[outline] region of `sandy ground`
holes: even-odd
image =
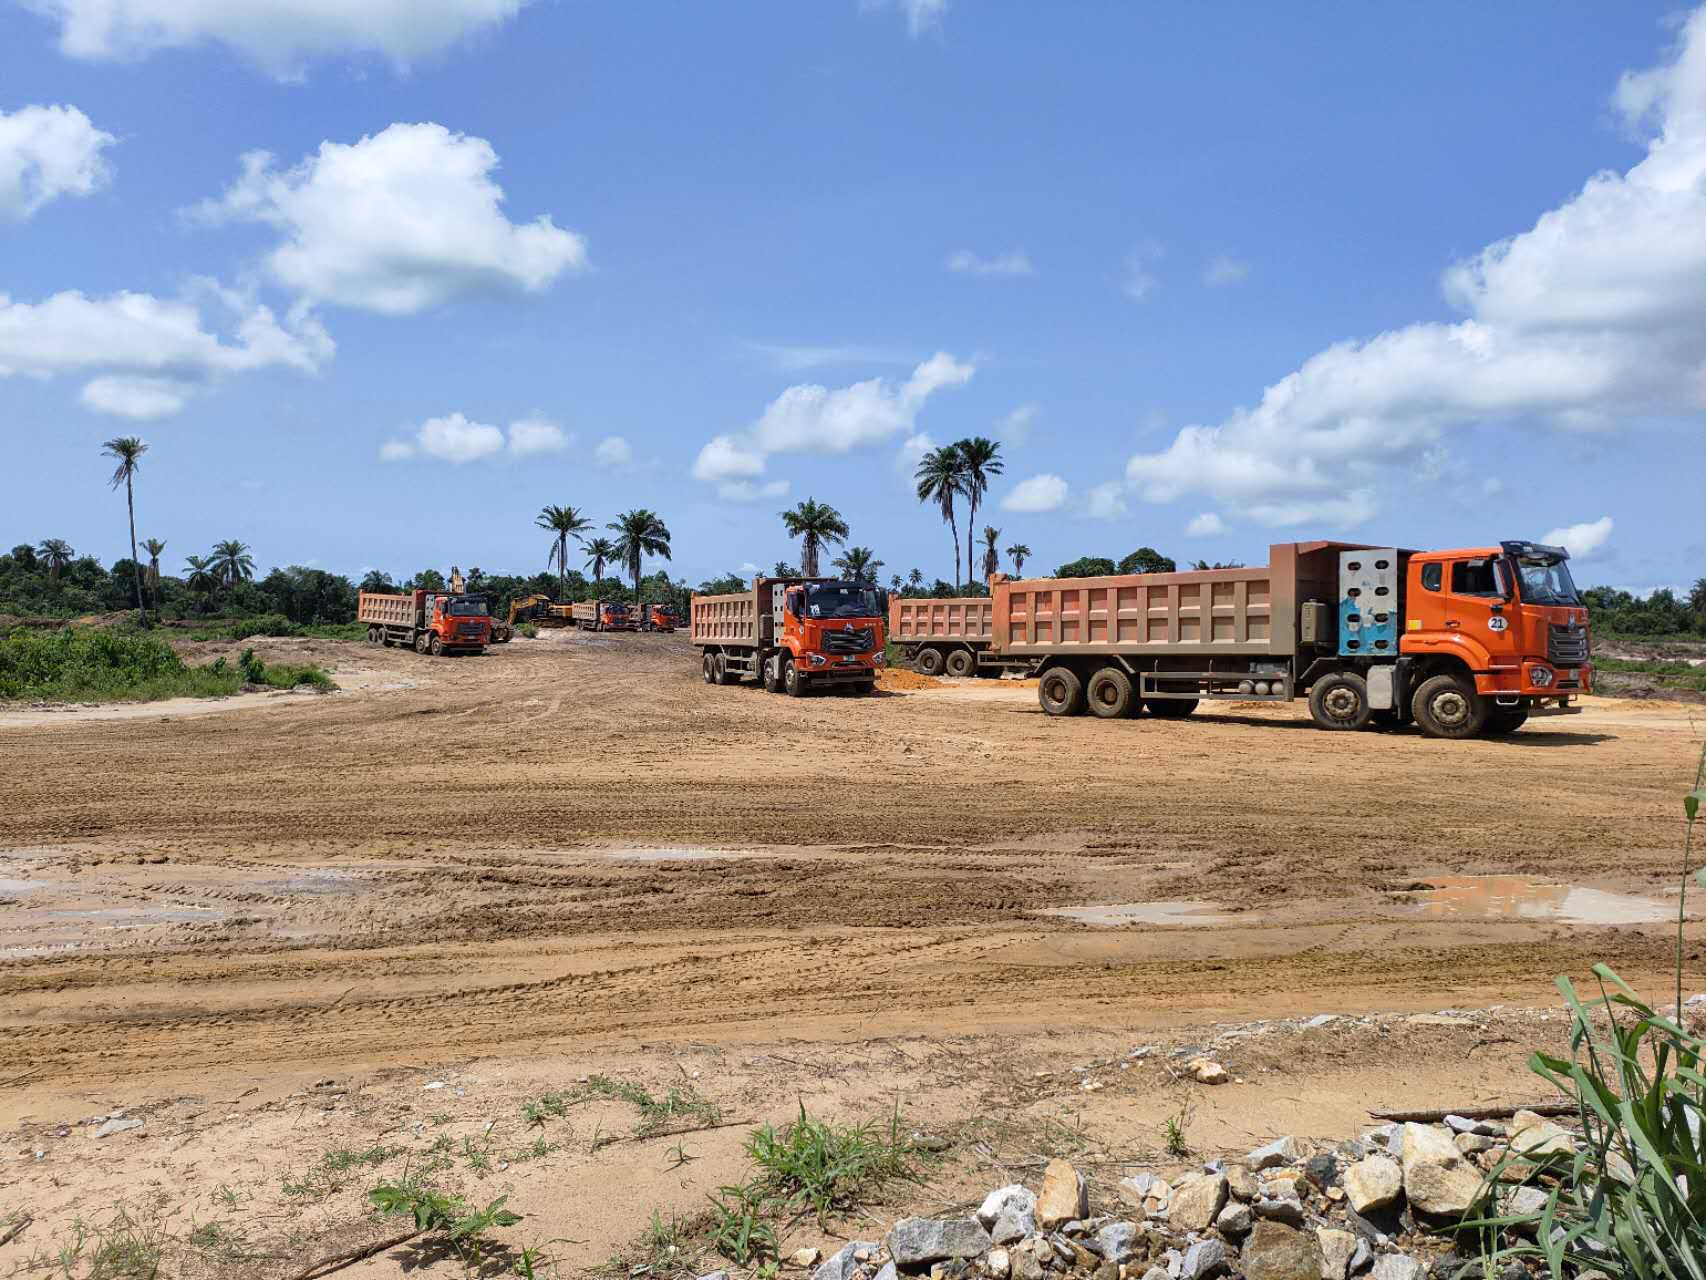
[[[1284,1132],[1346,1134],[1369,1106],[1531,1097],[1523,1060],[1563,1024],[1518,1011],[1411,1024],[1415,1012],[1553,1005],[1552,978],[1602,960],[1655,991],[1669,966],[1682,813],[1705,719],[1688,706],[1597,700],[1583,716],[1537,722],[1507,741],[1446,743],[1407,733],[1321,734],[1299,709],[1231,706],[1179,721],[1048,720],[1020,682],[923,682],[872,697],[793,699],[703,684],[682,636],[547,634],[473,659],[437,659],[328,641],[251,641],[265,659],[322,661],[343,693],[224,700],[221,713],[32,711],[0,721],[0,769],[9,813],[0,844],[0,1131],[0,1210],[37,1218],[0,1256],[0,1268],[22,1265],[85,1220],[142,1196],[183,1223],[221,1223],[273,1262],[224,1260],[208,1274],[283,1275],[361,1224],[361,1190],[452,1140],[447,1177],[482,1199],[509,1191],[530,1217],[518,1239],[548,1240],[573,1275],[631,1242],[653,1211],[690,1214],[740,1170],[741,1125],[666,1140],[633,1138],[631,1107],[590,1102],[536,1130],[521,1123],[520,1100],[597,1073],[700,1090],[731,1121],[786,1119],[797,1101],[847,1119],[886,1114],[904,1098],[908,1122],[959,1135],[917,1208],[946,1201],[1067,1140],[1153,1157],[1160,1120],[1189,1101],[1204,1151]],[[1074,1067],[1121,1060],[1134,1045],[1195,1043],[1261,1021],[1227,1058],[1247,1084],[1193,1091],[1144,1059],[1087,1092]],[[342,1274],[459,1267],[400,1249]],[[85,1121],[119,1109],[148,1123],[102,1140]],[[338,1152],[381,1152],[338,1177],[308,1175]],[[1301,1030],[1301,1018],[1379,1011],[1381,1019]],[[1698,990],[1702,927],[1690,922],[1689,980]],[[1013,1133],[968,1135],[966,1124],[1011,1116]]]

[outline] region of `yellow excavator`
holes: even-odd
[[[513,600],[510,605],[508,621],[512,628],[520,622],[530,622],[537,626],[545,628],[563,628],[572,625],[572,604],[557,604],[549,595],[535,593],[524,598]]]

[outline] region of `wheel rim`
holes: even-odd
[[[1453,728],[1460,727],[1468,722],[1470,715],[1470,704],[1468,699],[1461,691],[1453,689],[1444,691],[1434,697],[1431,710],[1435,720],[1443,726]]]
[[[784,666],[782,678],[785,687],[791,692],[797,687],[799,677],[796,668],[791,662]]]
[[[1104,681],[1097,684],[1094,691],[1095,700],[1101,707],[1110,708],[1116,706],[1119,701],[1119,692],[1112,681]]]
[[[1068,693],[1065,681],[1057,677],[1045,679],[1043,686],[1044,694],[1050,703],[1057,705],[1063,705],[1067,698]]]
[[[1352,720],[1360,713],[1361,701],[1355,690],[1340,684],[1331,689],[1322,700],[1323,706],[1328,715],[1335,720],[1346,721]]]

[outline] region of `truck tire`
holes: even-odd
[[[1529,711],[1525,708],[1502,708],[1495,705],[1488,715],[1482,735],[1489,738],[1508,736],[1518,731],[1526,722],[1529,717]]]
[[[948,675],[959,678],[971,677],[976,669],[976,661],[974,656],[969,650],[955,649],[946,654],[945,667]]]
[[[379,635],[378,644],[382,647],[393,647],[393,642],[392,637],[387,629],[383,627],[377,628]]]
[[[419,633],[414,638],[414,649],[418,654],[425,655],[429,649],[427,647],[428,637],[426,633]]]
[[[1311,715],[1316,725],[1322,729],[1339,731],[1360,730],[1368,726],[1372,713],[1369,701],[1366,681],[1361,676],[1348,672],[1337,672],[1316,681],[1312,686],[1308,700]]]
[[[1085,695],[1090,711],[1099,718],[1113,719],[1130,717],[1141,706],[1128,675],[1119,667],[1107,666],[1096,671],[1091,677],[1085,689]]]
[[[782,686],[779,657],[773,655],[763,663],[763,686],[769,692],[779,694],[782,690]]]
[[[783,689],[789,697],[800,698],[807,695],[807,680],[799,671],[797,665],[790,657],[784,656],[780,658],[781,665],[781,680]]]
[[[1083,684],[1077,674],[1067,667],[1054,667],[1043,673],[1038,682],[1039,703],[1046,714],[1053,716],[1069,716],[1082,714],[1086,709],[1086,700]]]
[[[718,653],[714,659],[714,683],[720,686],[727,686],[733,683],[728,668],[726,654]]]
[[[1144,705],[1153,716],[1160,718],[1185,718],[1192,714],[1199,705],[1199,699],[1180,699],[1176,698],[1160,699],[1147,700]]]
[[[436,657],[443,656],[443,647],[441,637],[435,633],[431,635],[428,641],[428,651],[430,655]]]
[[[716,684],[714,656],[710,651],[705,651],[702,656],[702,677],[705,684],[712,685]]]
[[[1488,718],[1488,704],[1474,689],[1469,681],[1455,674],[1440,674],[1425,680],[1416,691],[1412,705],[1414,718],[1428,736],[1455,739],[1468,739],[1480,734]]]
[[[940,649],[927,647],[919,651],[914,661],[914,667],[919,673],[931,676],[936,676],[942,673],[945,663],[944,655]]]
[[[375,626],[369,626],[367,634],[367,643],[370,645],[378,645],[380,640],[379,628]]]

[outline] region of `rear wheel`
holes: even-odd
[[[1488,715],[1482,736],[1491,737],[1505,737],[1520,730],[1529,717],[1529,711],[1525,708],[1500,708],[1496,706]]]
[[[726,655],[720,653],[715,655],[713,672],[714,676],[714,683],[720,686],[725,686],[731,683]]]
[[[380,629],[376,626],[369,626],[367,634],[367,642],[371,645],[378,645],[380,641]]]
[[[1082,714],[1086,708],[1086,700],[1082,680],[1068,667],[1054,667],[1043,673],[1038,684],[1039,702],[1044,712],[1052,716],[1066,716]]]
[[[1151,715],[1161,718],[1183,718],[1192,714],[1199,705],[1199,699],[1152,698],[1143,703]]]
[[[969,650],[955,649],[946,656],[945,665],[948,675],[962,678],[971,676],[975,672],[976,662],[974,655]]]
[[[798,669],[797,664],[789,657],[781,658],[782,666],[781,678],[783,688],[788,696],[796,698],[805,697],[807,690],[807,681]]]
[[[941,650],[934,648],[925,648],[919,651],[914,661],[915,670],[923,674],[933,676],[938,675],[942,672],[945,662],[944,655]]]
[[[702,658],[702,679],[708,685],[716,684],[715,655],[706,650]]]
[[[1371,713],[1365,679],[1353,673],[1339,672],[1314,682],[1309,697],[1310,712],[1318,727],[1329,730],[1361,730],[1369,724]]]
[[[1456,739],[1472,738],[1480,733],[1488,718],[1488,707],[1469,681],[1455,674],[1439,674],[1423,682],[1416,692],[1413,703],[1414,718],[1429,736]]]
[[[1123,670],[1111,666],[1099,669],[1091,677],[1084,693],[1090,710],[1096,717],[1112,719],[1129,717],[1140,705],[1134,692],[1130,678]]]

